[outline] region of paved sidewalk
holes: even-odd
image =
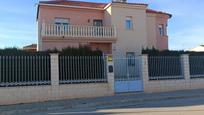
[[[204,89],[200,90],[180,91],[164,93],[151,93],[147,94],[143,93],[132,93],[122,94],[118,94],[114,96],[106,97],[90,98],[78,99],[66,100],[54,101],[39,103],[24,104],[16,105],[4,106],[0,106],[0,114],[3,115],[13,115],[11,114],[19,115],[27,113],[42,112],[50,111],[50,110],[54,111],[54,110],[73,109],[79,108],[102,107],[114,105],[127,104],[136,104],[138,103],[155,101],[168,100],[182,99],[193,98],[204,97]]]

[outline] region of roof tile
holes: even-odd
[[[172,15],[168,13],[160,11],[153,10],[151,9],[147,9],[146,12],[148,13],[161,14],[170,15],[168,16],[172,17]]]

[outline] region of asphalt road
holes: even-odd
[[[204,97],[198,97],[200,98],[182,99],[169,100],[161,101],[154,101],[142,103],[132,104],[128,104],[114,105],[103,107],[103,106],[92,108],[81,109],[69,110],[64,109],[64,110],[55,111],[51,110],[47,112],[36,112],[28,114],[30,115],[204,115]]]

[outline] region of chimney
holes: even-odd
[[[112,0],[112,2],[125,3],[127,3],[127,0]]]

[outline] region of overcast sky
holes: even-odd
[[[179,50],[188,49],[194,47],[198,45],[204,44],[204,0],[128,0],[131,2],[148,3],[150,8],[167,12],[172,14],[174,16],[170,20],[168,26],[169,43],[170,49],[174,49]],[[0,5],[0,48],[16,46],[17,47],[21,47],[28,44],[37,43],[37,34],[36,11],[37,9],[36,4],[40,0],[1,0]],[[85,0],[83,1],[98,2],[109,2],[109,0]]]

